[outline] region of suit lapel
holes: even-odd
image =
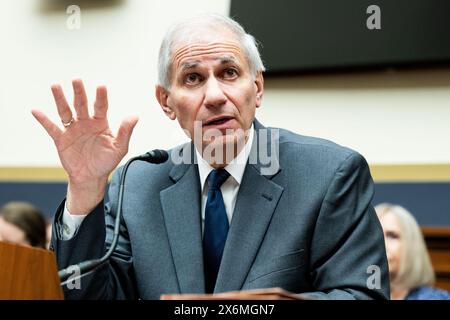
[[[255,259],[279,200],[283,192],[283,187],[270,180],[282,169],[278,167],[271,175],[263,174],[265,166],[261,165],[258,155],[256,164],[247,164],[237,198],[234,212],[228,235],[216,284],[215,292],[220,292],[240,290]],[[175,184],[161,191],[160,198],[177,277],[181,293],[204,293],[204,275],[200,205],[201,201],[201,192],[197,166],[193,164],[178,164],[171,169],[170,176]],[[193,144],[187,144],[179,153],[188,152],[191,156],[191,163],[196,163]],[[267,129],[255,120],[255,134],[261,129]],[[258,137],[255,137],[251,152],[258,150]],[[271,150],[271,142],[268,138],[267,143],[268,150]]]
[[[202,244],[200,202],[201,193],[197,166],[193,164],[180,164],[174,166],[170,175],[175,184],[161,191],[160,196],[161,203],[164,214],[165,224],[168,235],[177,277],[181,293],[204,293],[204,275]]]
[[[222,292],[240,290],[254,261],[284,188],[270,180],[280,171],[279,167],[270,175],[261,175],[262,165],[258,162],[255,164],[247,164],[237,198],[234,212],[225,247],[215,289],[215,292]],[[258,150],[257,145],[257,137],[255,137],[251,152]],[[255,129],[265,128],[258,123],[255,123]],[[272,143],[268,142],[269,150]]]

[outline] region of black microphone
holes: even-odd
[[[77,278],[81,278],[86,275],[91,273],[102,266],[107,262],[117,246],[119,236],[120,220],[122,212],[122,208],[124,189],[124,185],[126,173],[130,165],[133,161],[140,160],[155,164],[159,164],[168,160],[168,153],[164,150],[155,149],[139,156],[134,157],[128,160],[123,169],[120,177],[119,194],[113,237],[111,245],[109,249],[104,256],[98,259],[94,259],[78,263],[61,270],[58,273],[62,285],[77,269],[78,273]]]
[[[131,159],[130,158],[131,161],[136,160],[141,160],[149,162],[149,163],[158,164],[166,162],[168,159],[168,154],[165,150],[155,149],[153,150],[148,152],[144,154]]]

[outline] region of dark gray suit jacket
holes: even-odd
[[[279,168],[269,175],[261,174],[262,163],[247,164],[239,191],[218,276],[215,292],[271,287],[281,287],[295,293],[307,292],[317,298],[345,299],[389,298],[388,270],[382,230],[372,206],[373,184],[367,163],[358,153],[325,140],[298,135],[279,128]],[[174,164],[170,159],[165,164],[154,165],[139,161],[133,163],[127,173],[119,243],[110,262],[92,275],[83,278],[80,289],[65,290],[65,298],[158,299],[163,293],[204,293],[204,282],[200,204],[201,194],[197,164]],[[109,203],[101,203],[85,219],[74,237],[65,241],[58,238],[55,224],[52,244],[60,269],[87,259],[99,258],[110,245],[116,212],[119,175],[117,171],[109,187]],[[373,264],[380,269],[379,287],[372,289],[367,287]],[[193,156],[192,144],[186,144],[172,150],[178,155],[188,152]],[[255,120],[255,132],[266,129]],[[55,222],[60,218],[64,202],[58,210]],[[254,139],[253,147],[258,146],[258,139]]]

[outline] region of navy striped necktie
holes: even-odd
[[[228,220],[222,195],[220,188],[230,175],[225,169],[218,169],[210,172],[210,173],[207,179],[209,188],[205,211],[205,218],[203,242],[203,247],[205,274],[205,285],[206,293],[212,293],[214,289],[225,244],[229,227]]]

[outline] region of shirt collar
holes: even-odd
[[[224,169],[233,177],[236,182],[240,185],[250,153],[253,141],[254,135],[254,129],[253,124],[249,130],[249,134],[248,139],[243,149]],[[198,160],[198,167],[201,186],[201,190],[203,190],[206,180],[211,171],[215,169],[207,162],[203,159],[197,149],[195,148],[196,155]]]

